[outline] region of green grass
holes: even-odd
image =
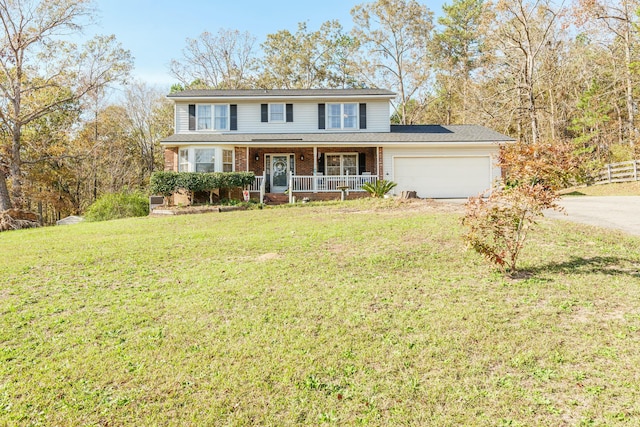
[[[476,254],[464,248],[459,215],[427,209],[396,209],[393,202],[364,200],[339,204],[156,218],[142,218],[0,233],[0,425],[168,425],[267,425],[476,425],[480,426],[639,425],[640,416],[640,239],[613,232],[545,219],[521,258],[527,279],[509,280],[494,271]]]
[[[584,196],[582,195],[591,196],[640,196],[640,181],[631,182],[607,184],[589,186],[570,189],[564,192],[567,195]]]

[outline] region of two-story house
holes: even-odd
[[[253,171],[257,176],[252,192],[283,193],[289,189],[300,197],[320,198],[337,193],[346,186],[353,192],[361,191],[361,184],[379,179],[391,180],[399,184],[393,192],[414,191],[422,198],[458,198],[471,196],[489,188],[501,172],[495,165],[499,144],[512,141],[509,137],[481,126],[471,125],[414,125],[408,126],[390,125],[390,102],[397,94],[386,90],[374,89],[312,89],[308,90],[191,90],[173,93],[168,96],[175,104],[175,134],[161,141],[165,149],[165,170],[200,172],[223,171]]]

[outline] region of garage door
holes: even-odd
[[[399,184],[394,190],[397,195],[402,191],[416,191],[419,198],[458,198],[474,196],[490,187],[491,183],[491,159],[487,156],[425,157],[394,157],[393,161],[394,167],[394,181]]]

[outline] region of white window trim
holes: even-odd
[[[178,149],[178,171],[180,171],[180,152],[185,151],[187,152],[187,162],[182,164],[185,168],[184,172],[196,172],[196,158],[195,151],[202,149],[210,149],[215,150],[214,157],[214,171],[219,172],[224,172],[224,167],[223,150],[229,150],[232,154],[232,171],[235,171],[235,150],[233,146],[225,145],[205,145],[192,145],[183,147]]]
[[[221,152],[222,172],[224,172],[224,167],[227,163],[231,165],[231,172],[233,172],[235,168],[234,166],[235,164],[235,150],[226,148],[221,148]],[[225,162],[224,155],[225,150],[231,152],[231,162]]]
[[[359,103],[326,103],[325,122],[325,129],[330,130],[342,130],[346,129],[351,130],[355,130],[359,129]],[[340,105],[340,127],[331,127],[329,111],[331,105]],[[355,105],[355,125],[352,127],[345,127],[344,122],[345,124],[345,105]]]
[[[230,104],[222,104],[218,103],[214,104],[200,103],[202,104],[196,104],[196,131],[199,132],[225,131],[229,131],[230,127]],[[211,129],[198,129],[199,119],[199,106],[210,106],[211,114]],[[227,114],[226,120],[225,127],[221,129],[215,129],[216,122],[215,113],[215,106],[226,106]]]
[[[182,148],[178,150],[178,169],[176,169],[180,172],[189,172],[190,170],[190,157],[189,148]],[[184,152],[186,152],[186,162],[182,162],[182,155],[180,155]],[[185,170],[181,170],[181,169],[184,165]]]
[[[217,161],[218,153],[218,149],[214,147],[197,147],[193,149],[194,153],[193,158],[193,169],[196,173],[198,170],[198,161],[197,163],[198,158],[197,151],[200,150],[213,150],[213,162],[202,162],[199,164],[204,164],[213,165],[213,172],[218,172]]]
[[[286,104],[284,103],[272,103],[268,104],[268,122],[271,123],[285,123],[286,121]],[[281,105],[282,107],[282,120],[273,120],[272,117],[272,106],[275,105]]]

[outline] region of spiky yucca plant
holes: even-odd
[[[381,198],[395,187],[397,186],[397,182],[382,180],[378,180],[372,183],[368,182],[362,185],[362,189],[368,192],[372,197],[377,198]]]

